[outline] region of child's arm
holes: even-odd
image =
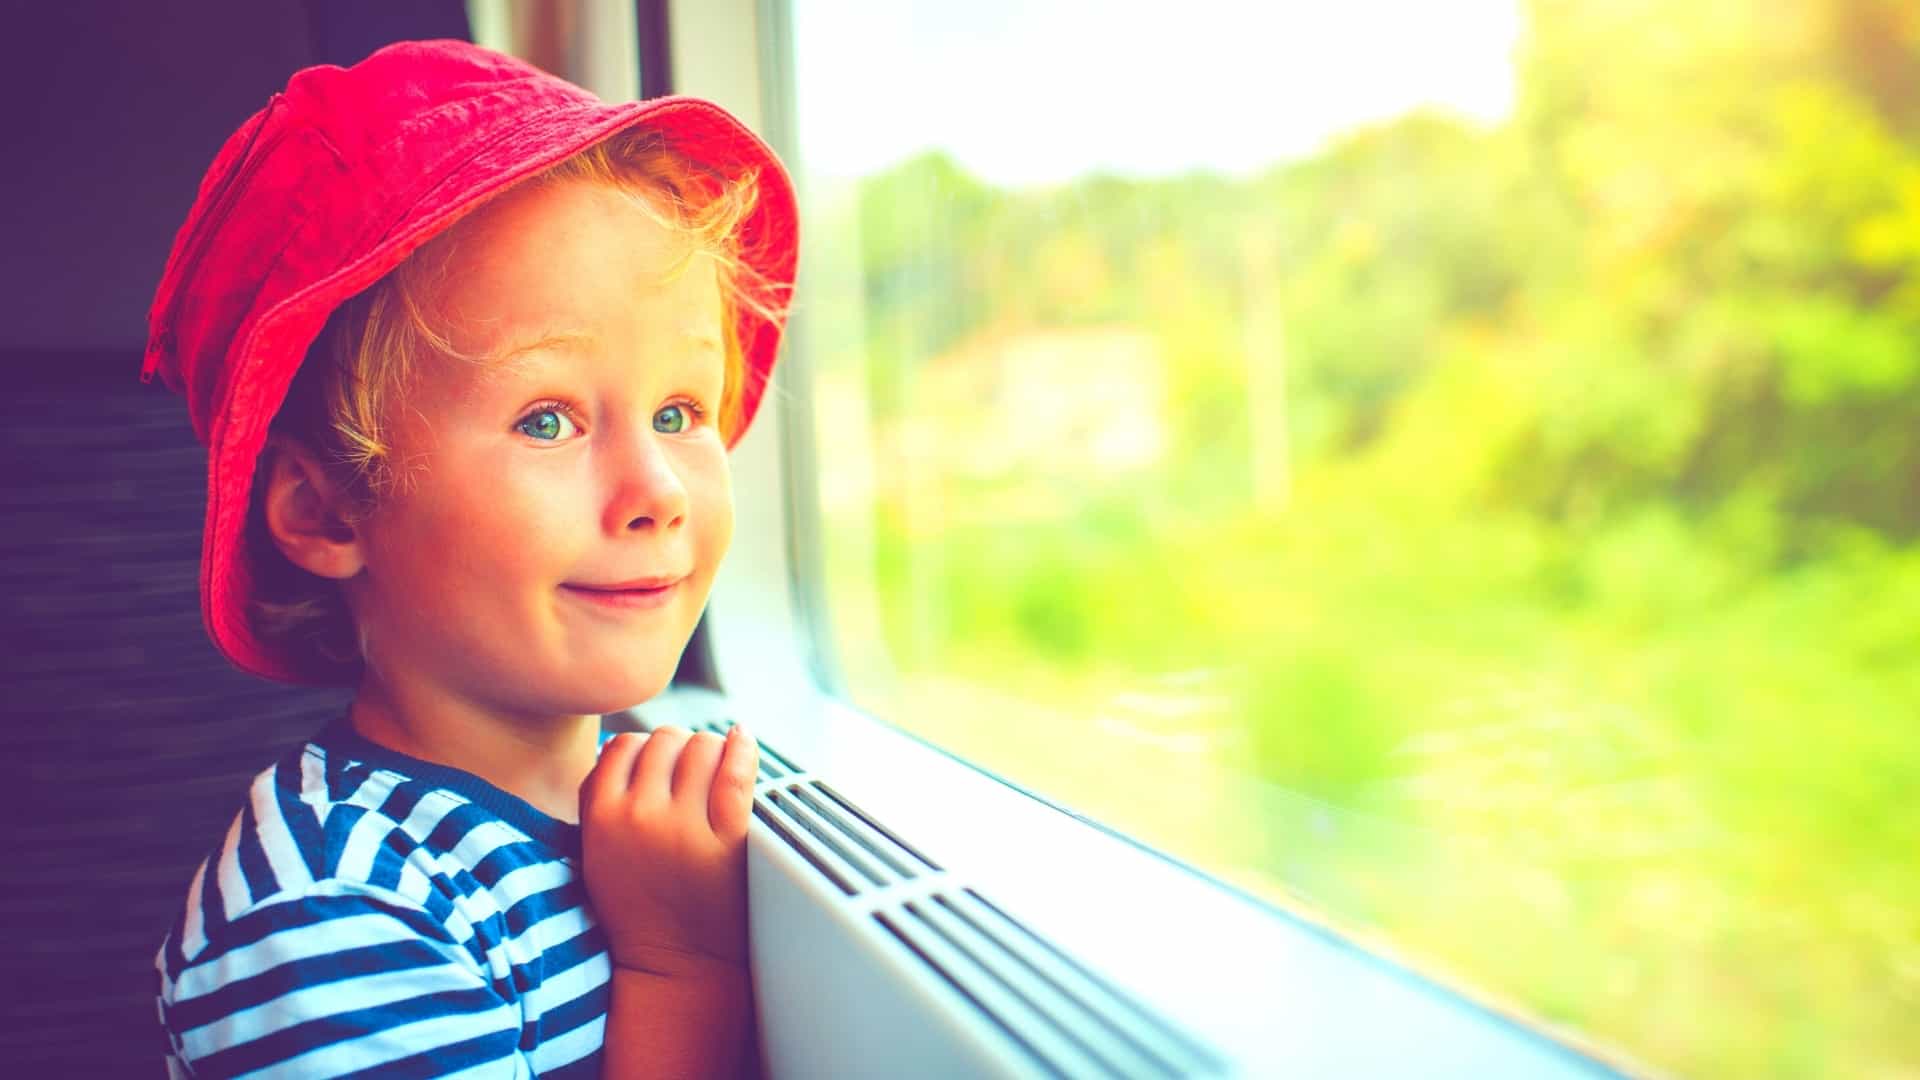
[[[737,728],[724,739],[665,727],[647,736],[623,734],[608,742],[580,791],[586,889],[608,940],[614,971],[602,1059],[606,1077],[734,1077],[753,1060],[752,996],[747,961],[745,841],[758,751],[753,739]]]

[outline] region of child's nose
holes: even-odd
[[[636,437],[630,452],[624,454],[613,494],[607,507],[605,527],[609,534],[638,530],[674,528],[683,523],[687,511],[688,499],[686,487],[670,456],[655,436],[644,432]]]

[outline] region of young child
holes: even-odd
[[[601,737],[600,715],[647,700],[670,681],[732,535],[727,455],[757,409],[779,342],[798,249],[792,186],[771,151],[716,105],[684,98],[612,105],[519,62],[462,42],[394,44],[355,66],[304,69],[222,147],[177,238],[152,311],[146,372],[184,395],[210,461],[201,597],[211,637],[237,665],[274,680],[353,686],[350,711],[255,779],[231,827],[191,880],[184,909],[156,957],[170,1075],[667,1076],[726,1075],[753,1065],[743,857],[757,749],[745,733]]]

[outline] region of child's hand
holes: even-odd
[[[737,727],[725,737],[665,726],[647,735],[623,733],[608,741],[579,791],[585,885],[617,966],[671,976],[699,973],[719,963],[742,966],[747,956],[745,843],[757,758],[757,744]]]

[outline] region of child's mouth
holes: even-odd
[[[560,588],[565,592],[597,606],[616,609],[633,610],[656,608],[668,602],[685,579],[685,575],[675,578],[605,585],[590,585],[563,583]]]

